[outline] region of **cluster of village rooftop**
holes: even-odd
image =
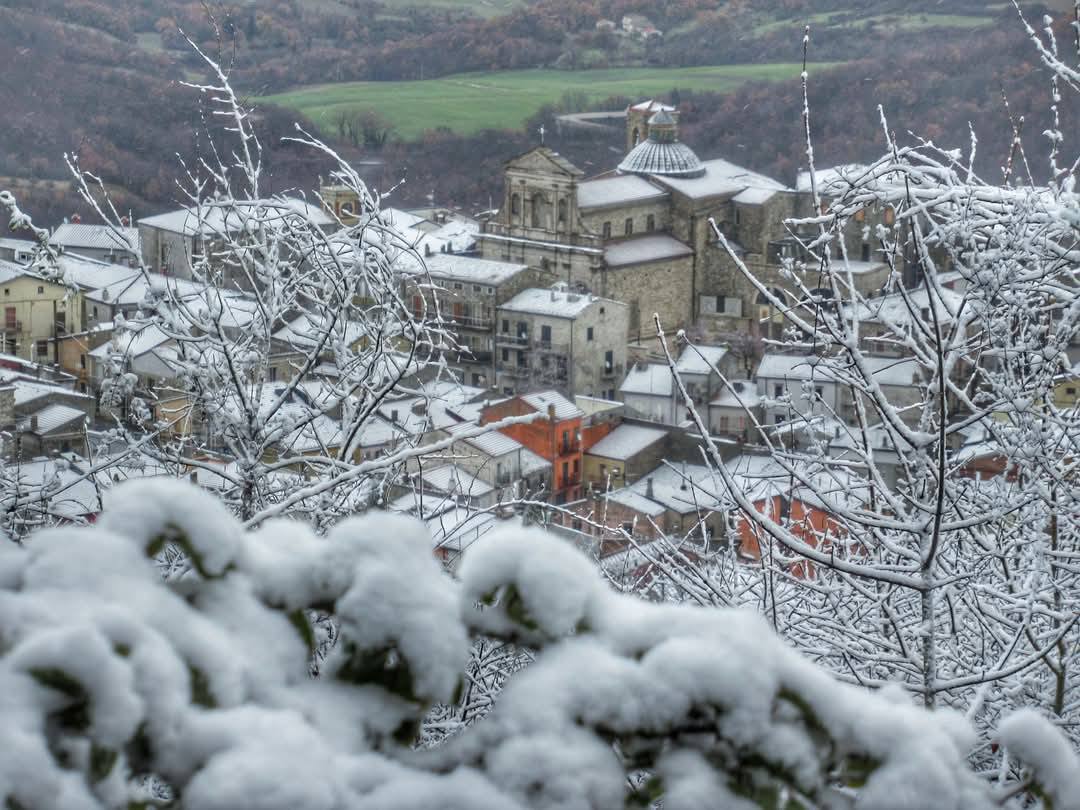
[[[539,413],[539,420],[459,442],[438,462],[418,466],[387,505],[429,519],[448,555],[498,517],[500,502],[529,500],[565,506],[556,521],[603,553],[627,553],[620,532],[645,540],[703,527],[703,536],[720,538],[731,532],[701,457],[702,440],[656,340],[656,318],[670,336],[683,329],[693,345],[671,341],[679,373],[705,427],[756,496],[813,512],[813,498],[801,498],[754,447],[761,423],[797,446],[813,430],[842,455],[855,408],[849,391],[806,356],[770,348],[764,339],[781,337],[782,315],[741,273],[724,243],[782,301],[790,285],[785,267],[805,255],[784,221],[817,212],[807,174],[790,186],[720,159],[702,161],[678,137],[678,110],[649,100],[626,110],[626,156],[613,171],[591,178],[550,148],[540,145],[506,164],[503,204],[476,218],[449,209],[383,210],[379,217],[405,235],[425,262],[432,284],[404,287],[416,314],[441,311],[459,346],[446,360],[457,381],[431,380],[423,397],[386,401],[364,431],[356,459],[379,457],[405,440],[431,441],[511,415]],[[4,314],[0,360],[0,425],[16,438],[3,444],[6,459],[19,461],[27,487],[70,478],[59,512],[75,518],[97,511],[99,482],[78,478],[89,463],[88,429],[110,425],[115,414],[98,414],[101,384],[118,350],[150,399],[173,377],[173,340],[154,328],[114,333],[114,322],[134,317],[161,276],[180,297],[199,294],[191,269],[224,227],[183,209],[141,219],[125,229],[126,245],[109,228],[66,221],[51,234],[65,280],[56,281],[32,269],[33,243],[0,239],[0,277]],[[876,226],[892,226],[893,209],[869,207],[856,216],[844,238],[845,267],[865,301],[859,314],[872,373],[906,419],[917,420],[923,382],[916,362],[879,337],[915,316],[900,294],[883,292],[891,271],[870,240]],[[287,202],[329,232],[356,219],[361,202],[346,187],[323,187],[323,208],[298,199]],[[904,266],[908,297],[926,318],[949,319],[948,296],[962,297],[964,279],[945,267],[938,279],[946,297],[933,303]],[[301,316],[274,335],[282,349],[268,361],[271,382],[291,373],[293,355],[310,330]],[[340,435],[332,413],[289,442],[330,448]],[[861,167],[844,166],[817,173],[817,188],[827,197],[851,180]],[[1055,394],[1064,407],[1077,402],[1080,365],[1062,376]],[[228,314],[240,330],[255,304],[236,284]],[[882,440],[880,463],[884,476],[896,476],[896,460]],[[978,436],[972,435],[972,459],[978,459]]]

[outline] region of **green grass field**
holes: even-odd
[[[802,18],[766,22],[754,28],[753,33],[758,36],[785,28],[794,30],[801,29],[806,23],[816,27],[839,28],[861,28],[869,25],[880,26],[913,31],[929,28],[973,28],[991,24],[995,21],[989,16],[950,14],[927,14],[898,12],[894,15],[861,16],[847,20],[843,19],[845,15],[853,12],[842,10],[812,14]]]
[[[656,68],[634,68],[582,71],[533,70],[462,74],[432,80],[400,82],[358,82],[311,86],[257,99],[299,111],[329,133],[339,112],[376,111],[395,126],[397,137],[414,139],[427,130],[443,126],[466,135],[487,128],[516,129],[545,103],[558,101],[566,91],[583,92],[596,101],[615,95],[639,97],[665,93],[673,89],[730,92],[750,81],[797,81],[802,65],[788,64],[734,65],[668,69]],[[824,63],[812,66],[824,69],[833,65]]]
[[[404,9],[410,7],[436,8],[447,10],[467,10],[479,16],[488,18],[508,13],[525,5],[524,0],[384,0],[384,5],[391,9]]]

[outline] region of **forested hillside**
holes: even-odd
[[[1000,159],[1009,134],[1003,117],[999,86],[1006,84],[1015,112],[1030,114],[1026,131],[1036,138],[1043,127],[1030,118],[1046,109],[1046,86],[1032,70],[1034,58],[1013,13],[1002,5],[970,0],[951,2],[947,14],[932,0],[907,4],[901,15],[885,0],[689,0],[660,4],[647,0],[537,0],[508,15],[484,18],[469,3],[426,7],[371,0],[287,0],[260,4],[106,0],[0,0],[0,47],[6,55],[0,83],[5,135],[0,144],[0,185],[16,187],[31,213],[51,222],[80,209],[66,181],[63,153],[78,152],[84,165],[122,192],[119,200],[140,215],[174,204],[175,154],[193,155],[199,119],[198,96],[176,80],[200,78],[180,30],[232,66],[234,81],[251,95],[310,82],[431,77],[458,71],[544,66],[575,67],[634,64],[683,65],[792,61],[801,57],[801,23],[812,22],[812,60],[843,62],[864,59],[866,65],[814,76],[815,117],[821,155],[836,161],[867,157],[881,147],[875,105],[882,102],[901,131],[910,128],[951,143],[967,139],[968,120],[978,125],[987,165]],[[681,93],[687,139],[705,156],[719,154],[789,180],[801,161],[797,81],[744,88],[722,96]],[[379,157],[386,165],[383,188],[407,177],[397,196],[400,203],[423,203],[433,192],[441,202],[483,206],[497,189],[500,162],[536,139],[534,134],[486,133],[470,138],[434,131],[411,143],[394,143],[393,121],[384,121],[389,137]],[[320,167],[277,142],[298,114],[264,105],[260,109],[268,159],[267,176],[277,188],[313,184]],[[597,20],[646,12],[665,36],[645,44],[595,29]],[[611,167],[618,138],[555,143],[591,171]]]

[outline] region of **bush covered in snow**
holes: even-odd
[[[439,567],[422,524],[384,514],[346,521],[319,538],[300,522],[281,520],[247,533],[221,503],[185,483],[147,481],[118,486],[96,527],[42,530],[22,546],[0,544],[0,800],[9,808],[152,807],[158,802],[141,787],[149,775],[171,786],[173,804],[191,810],[329,810],[333,808],[610,808],[649,804],[662,795],[665,809],[766,807],[975,808],[996,806],[1001,796],[964,764],[971,733],[961,716],[912,707],[899,692],[868,692],[836,682],[780,643],[752,613],[649,604],[610,592],[587,559],[555,537],[516,528],[494,533],[470,549],[454,580]],[[420,722],[433,703],[452,701],[461,688],[471,637],[505,638],[538,650],[535,663],[511,679],[491,714],[433,751],[413,748]],[[1000,740],[1026,764],[1055,808],[1078,807],[1077,759],[1053,729],[1032,713],[1009,719]],[[315,611],[332,613],[341,632],[317,679],[309,675]],[[183,548],[191,562],[186,576],[162,580],[153,558],[168,544]]]

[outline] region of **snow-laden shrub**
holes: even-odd
[[[279,521],[247,533],[215,499],[184,483],[161,481],[119,486],[96,527],[42,530],[23,546],[0,544],[0,801],[8,808],[130,808],[154,805],[136,786],[148,774],[170,785],[176,806],[194,810],[317,810],[373,808],[615,808],[663,799],[665,809],[773,807],[974,808],[998,806],[991,787],[964,764],[972,732],[961,717],[947,712],[928,713],[889,691],[874,693],[839,683],[780,643],[761,618],[747,612],[648,604],[610,591],[584,556],[539,531],[508,527],[472,547],[455,581],[438,566],[422,524],[382,514],[355,519],[318,538],[299,522]],[[536,663],[511,678],[492,713],[433,752],[411,748],[418,725],[432,703],[450,701],[460,689],[471,638],[482,633],[535,647]],[[1055,808],[1077,807],[1076,758],[1048,723],[1026,714],[1007,725],[1001,741],[1024,760]],[[315,680],[309,674],[315,611],[332,613],[341,627],[338,643]],[[183,547],[193,565],[179,581],[162,581],[152,559],[164,543]]]

